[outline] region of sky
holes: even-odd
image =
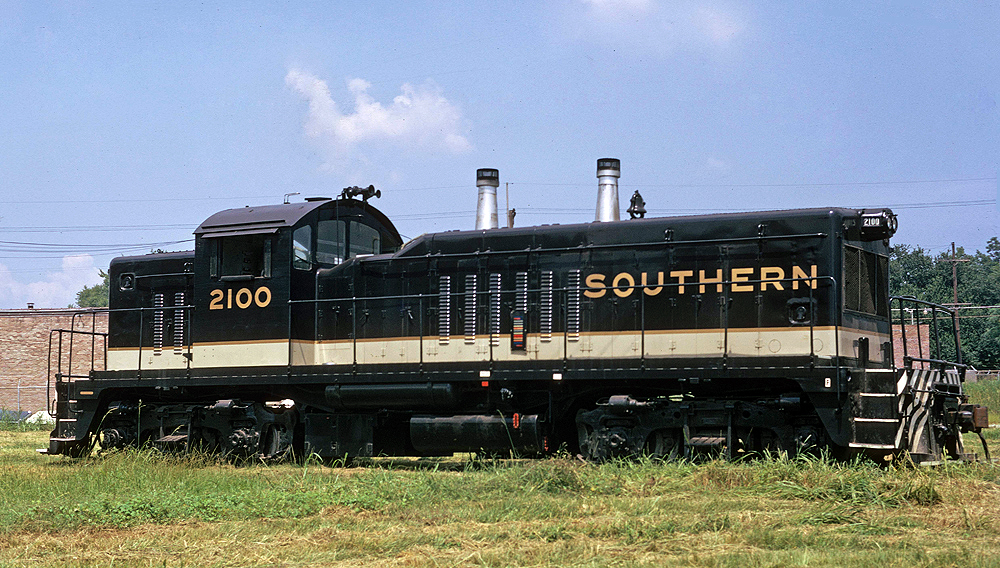
[[[651,216],[814,207],[891,207],[900,217],[895,242],[918,246],[936,255],[955,243],[969,252],[982,249],[998,231],[998,89],[1000,6],[997,2],[781,2],[621,0],[553,0],[549,2],[311,2],[169,3],[0,1],[0,308],[66,307],[83,286],[95,284],[114,256],[193,248],[192,230],[217,210],[320,196],[335,197],[347,186],[374,184],[383,194],[376,202],[404,236],[475,227],[476,168],[499,168],[501,219],[508,195],[518,226],[594,221],[597,158],[621,158],[620,196],[623,212],[633,191],[640,190]]]

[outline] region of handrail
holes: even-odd
[[[49,343],[46,374],[46,386],[47,408],[51,414],[55,414],[52,405],[53,400],[51,391],[51,387],[54,377],[56,383],[62,383],[65,379],[88,378],[86,374],[74,374],[72,363],[72,338],[76,335],[90,336],[96,349],[96,338],[101,336],[105,354],[104,360],[106,368],[106,354],[108,333],[104,332],[90,331],[71,329],[51,329],[49,336]],[[67,333],[70,338],[67,356],[67,372],[63,374],[63,338]],[[52,375],[53,337],[58,337],[58,346],[55,352],[56,362],[56,374]],[[92,352],[91,372],[95,367]]]
[[[932,367],[937,366],[943,371],[948,367],[952,367],[959,371],[963,377],[969,366],[962,362],[961,346],[958,339],[956,320],[957,316],[955,310],[943,305],[909,296],[890,296],[890,321],[892,321],[892,312],[898,310],[901,341],[903,353],[903,365],[905,369],[913,369],[913,362],[928,363]],[[906,304],[912,304],[916,306],[910,310],[922,308],[931,312],[929,324],[918,321],[916,325],[917,347],[917,357],[910,356],[907,341]],[[951,334],[955,347],[955,362],[944,359],[942,355],[941,330],[938,323],[938,313],[942,313],[951,318]],[[928,326],[933,338],[933,350],[925,356],[923,352],[923,339],[921,335],[921,327]],[[894,301],[898,303],[898,308],[891,308]],[[928,337],[928,349],[932,348],[930,342],[932,338]],[[942,332],[947,333],[947,329]]]
[[[108,345],[107,340],[109,333],[96,331],[96,318],[99,313],[105,314],[138,312],[140,316],[137,374],[140,379],[143,343],[144,313],[150,311],[172,311],[183,310],[187,313],[194,313],[194,305],[184,305],[180,306],[119,308],[102,308],[90,309],[72,314],[70,329],[50,329],[46,375],[47,388],[54,378],[57,384],[67,379],[88,378],[88,374],[73,374],[74,340],[77,335],[87,336],[91,337],[91,359],[88,373],[97,369],[96,353],[98,348],[97,337],[102,338],[103,368],[107,368]],[[76,328],[76,317],[92,314],[91,331]],[[191,347],[190,323],[194,318],[187,318],[188,325],[185,326],[184,333],[187,338],[183,342],[189,351]],[[52,362],[54,352],[56,360],[55,376],[52,372]],[[46,393],[51,411],[51,391],[48,387]],[[64,350],[64,336],[68,336],[68,350]],[[63,358],[66,358],[66,373],[63,372]],[[54,338],[58,338],[58,342],[54,345]]]
[[[779,284],[804,283],[808,289],[810,313],[809,324],[795,327],[809,330],[809,355],[812,366],[816,365],[815,334],[818,311],[813,308],[816,290],[821,285],[836,289],[837,280],[834,276],[819,275],[794,278],[770,279],[724,280],[710,284],[724,287],[719,323],[723,334],[723,349],[721,353],[723,368],[727,365],[729,334],[729,302],[732,297],[730,290],[732,284],[759,286],[763,284]],[[426,298],[436,299],[442,297],[440,293],[417,293],[374,296],[369,297],[315,298],[288,300],[289,314],[294,313],[293,306],[298,305],[345,305],[351,308],[350,340],[352,344],[352,367],[356,373],[359,364],[357,347],[359,327],[357,315],[358,305],[363,302],[381,302],[397,300],[414,300],[418,303],[420,364],[422,370],[425,326],[424,309],[433,309],[433,305],[425,302]],[[663,288],[676,289],[701,285],[696,282],[665,282],[661,284],[637,284],[625,286],[606,286],[555,287],[551,290],[554,295],[561,295],[563,299],[559,317],[562,321],[563,357],[564,368],[569,359],[567,340],[569,333],[566,303],[569,294],[586,292],[622,292],[629,289],[628,297],[633,290]],[[640,367],[645,369],[646,349],[646,294],[640,292],[639,306],[640,322],[638,331],[640,335]],[[839,369],[840,350],[839,319],[835,318],[829,323],[835,327],[835,357]],[[446,294],[449,298],[462,298],[471,292],[452,291]],[[477,290],[474,294],[487,296],[494,293],[490,290]],[[541,293],[543,288],[527,288],[526,293]],[[500,295],[514,294],[515,290],[505,290]],[[289,351],[289,367],[291,367],[291,345]],[[477,306],[486,305],[477,301]]]

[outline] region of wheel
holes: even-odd
[[[649,435],[644,446],[643,453],[651,458],[671,460],[679,457],[682,453],[682,448],[681,437],[677,431],[673,430],[656,430]]]
[[[286,430],[284,426],[277,424],[271,424],[262,438],[260,450],[262,458],[269,460],[281,460],[286,458],[290,454],[292,447],[292,434]]]

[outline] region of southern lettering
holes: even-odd
[[[746,292],[776,290],[797,290],[802,286],[817,287],[817,265],[810,265],[808,274],[801,266],[793,265],[790,269],[774,266],[733,268],[726,274],[723,269],[707,270],[680,270],[633,273],[621,272],[611,277],[602,273],[591,273],[585,277],[586,289],[583,294],[590,298],[602,298],[610,291],[618,297],[626,298],[639,288],[648,296],[656,296],[666,288],[676,294],[714,292],[722,293],[726,285],[731,292]]]

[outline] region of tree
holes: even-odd
[[[100,274],[103,279],[102,283],[91,286],[86,286],[77,293],[77,300],[76,307],[107,307],[109,304],[109,274],[101,270]]]
[[[987,243],[986,249],[989,256],[994,260],[1000,262],[1000,240],[996,237],[991,237]]]
[[[934,276],[934,262],[924,249],[917,247],[913,248],[908,245],[901,244],[892,247],[890,255],[890,263],[889,282],[891,294],[901,296],[913,296],[921,299],[930,286]]]
[[[895,245],[890,252],[890,293],[894,295],[905,295],[940,304],[949,304],[953,302],[952,264],[948,261],[952,258],[950,251],[931,257],[925,250],[904,245]],[[988,241],[985,253],[977,251],[974,255],[966,254],[963,248],[957,249],[957,257],[969,260],[958,265],[958,298],[960,303],[973,306],[1000,306],[1000,240],[994,237]],[[1000,309],[961,309],[959,313],[962,344],[963,360],[980,369],[1000,369]]]

